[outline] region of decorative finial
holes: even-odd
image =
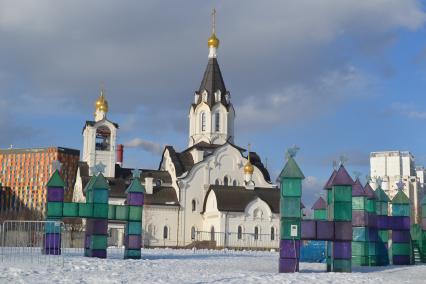
[[[295,157],[297,153],[300,149],[297,145],[293,145],[293,146],[287,149],[285,153],[286,160],[287,159],[293,158]]]
[[[401,178],[396,184],[398,190],[403,190],[405,185],[405,184],[402,180]]]
[[[339,165],[342,166],[348,161],[348,158],[344,155],[340,155],[339,160]]]
[[[359,179],[362,174],[362,173],[358,171],[354,171],[353,173],[355,177],[356,180],[360,180]]]
[[[368,184],[370,181],[372,181],[372,179],[370,175],[366,175],[365,177]]]
[[[52,167],[53,171],[60,171],[62,166],[62,163],[58,160],[54,160],[52,163]]]
[[[105,171],[106,165],[105,165],[101,162],[100,162],[94,166],[90,168],[92,172],[93,175],[98,175],[100,173],[104,173]]]
[[[337,161],[333,160],[332,165],[333,169],[336,170],[338,169],[338,166]]]
[[[250,157],[251,145],[252,144],[248,143],[248,162],[250,163],[251,162]]]
[[[251,145],[249,142],[248,147],[248,153],[247,158],[248,160],[245,166],[244,167],[244,173],[247,174],[252,175],[254,171],[254,168],[252,164],[251,165],[250,154]]]
[[[212,11],[212,33],[209,39],[208,40],[208,46],[210,49],[209,58],[215,58],[216,56],[216,49],[218,48],[219,44],[219,39],[217,38],[215,33],[216,29],[216,11],[214,8]]]
[[[216,22],[215,17],[216,19],[216,12],[215,8],[213,8],[212,13],[212,34],[215,34]]]
[[[141,172],[140,170],[135,168],[134,170],[133,168],[132,172],[131,170],[133,178],[140,178]]]

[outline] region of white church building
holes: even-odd
[[[141,169],[141,180],[146,190],[144,211],[143,213],[144,247],[188,247],[195,246],[247,248],[251,247],[268,248],[279,248],[279,189],[271,181],[270,175],[258,155],[234,144],[234,121],[236,116],[230,93],[226,88],[217,59],[218,39],[213,28],[212,34],[208,41],[209,52],[207,67],[200,85],[189,108],[189,127],[188,148],[179,152],[172,146],[165,146],[158,169]],[[131,169],[122,167],[122,161],[117,159],[117,146],[116,142],[119,125],[107,119],[108,105],[103,90],[96,104],[95,120],[86,122],[83,131],[83,155],[78,170],[73,199],[80,202],[85,200],[83,189],[93,173],[93,168],[100,163],[104,168],[104,173],[110,185],[110,203],[125,204],[125,190],[132,178]],[[123,224],[110,223],[111,233],[120,244],[124,233]]]

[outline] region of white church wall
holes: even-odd
[[[178,206],[167,206],[149,205],[145,205],[143,212],[144,245],[151,247],[176,247],[178,240]],[[167,229],[167,233],[165,237],[164,230],[165,226]]]

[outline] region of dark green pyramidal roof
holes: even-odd
[[[393,203],[391,204],[409,204],[410,202],[409,198],[407,196],[402,190],[398,190],[397,194],[394,197],[391,202]]]
[[[297,178],[304,179],[305,177],[301,170],[297,164],[293,157],[289,157],[287,162],[280,174],[279,176],[279,180],[281,180],[284,178]]]
[[[126,190],[126,193],[145,193],[145,189],[141,182],[139,178],[134,178],[130,185],[129,186]]]
[[[386,193],[385,193],[381,187],[378,187],[375,191],[376,197],[377,195],[377,200],[383,202],[389,202],[390,200]]]
[[[84,192],[94,189],[110,189],[109,185],[106,179],[101,172],[97,175],[95,175],[91,177],[84,190]]]
[[[51,177],[48,182],[46,186],[49,187],[64,187],[65,185],[64,181],[63,180],[59,174],[58,170],[56,170]]]

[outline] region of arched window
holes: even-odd
[[[215,239],[215,230],[214,226],[211,226],[210,235],[211,242],[212,241],[216,240]]]
[[[167,226],[164,226],[163,231],[163,239],[168,239],[169,231]]]
[[[192,212],[196,211],[196,202],[194,198],[192,201]]]
[[[105,151],[109,151],[110,149],[110,142],[111,132],[109,128],[105,126],[100,126],[100,127],[96,129],[96,150]]]
[[[228,177],[224,177],[224,185],[227,186],[228,186],[228,180],[229,182]]]
[[[254,229],[254,240],[258,240],[259,238],[259,228],[256,226]]]
[[[160,179],[158,179],[155,181],[155,185],[158,187],[161,186],[162,182]]]
[[[219,132],[220,130],[220,114],[221,113],[217,112],[215,114],[215,132]]]
[[[220,183],[219,179],[216,179],[215,181],[215,185],[220,185]]]
[[[192,226],[191,231],[191,240],[195,240],[195,228],[196,227]]]
[[[275,228],[273,227],[271,227],[271,237],[270,235],[271,241],[273,241],[275,240]]]
[[[237,186],[237,180],[234,180],[233,182],[233,186]]]
[[[206,115],[204,111],[201,115],[201,128],[202,132],[205,132],[206,130]]]
[[[242,238],[242,227],[240,226],[238,226],[237,232],[237,236],[238,240],[241,240]]]

